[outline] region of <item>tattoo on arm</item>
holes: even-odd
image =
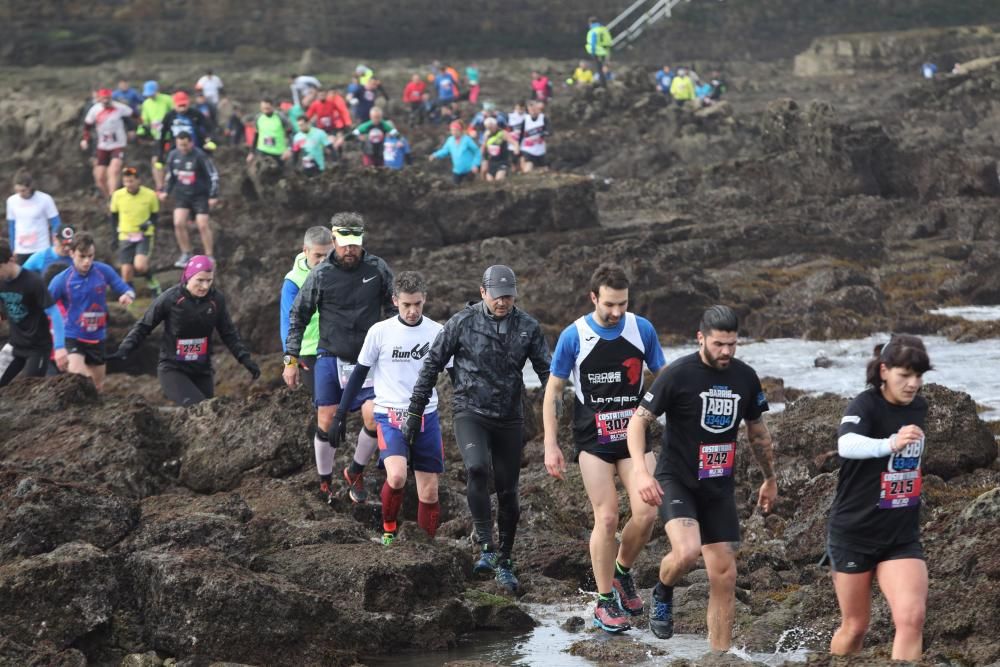
[[[645,422],[647,426],[656,420],[656,416],[648,410],[640,405],[635,411],[634,416],[641,419]]]
[[[767,479],[775,477],[773,458],[773,449],[771,436],[762,419],[748,424],[748,437],[751,451],[757,463],[764,475],[765,479]]]

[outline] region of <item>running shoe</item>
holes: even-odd
[[[491,551],[486,547],[484,547],[480,557],[474,565],[473,570],[475,574],[485,578],[493,576],[497,566],[498,556],[495,552]]]
[[[186,252],[182,252],[178,259],[174,264],[174,267],[179,268],[185,268],[187,263],[191,258],[191,254]]]
[[[381,539],[381,544],[384,546],[391,546],[395,539],[395,533],[391,532],[383,532]]]
[[[673,633],[673,628],[672,599],[668,601],[659,600],[654,594],[653,599],[653,608],[650,618],[650,628],[654,635],[661,639],[668,639],[672,637]]]
[[[619,606],[616,600],[612,599],[599,599],[596,606],[593,621],[593,625],[609,633],[617,633],[625,631],[631,628],[623,610]]]
[[[644,609],[644,604],[642,598],[637,592],[634,580],[630,573],[622,574],[616,572],[613,581],[613,589],[617,599],[618,603],[623,611],[632,616],[637,616],[642,614]]]
[[[326,481],[322,481],[320,485],[320,496],[322,500],[329,504],[332,504],[334,500],[334,494],[330,484]]]
[[[348,484],[348,491],[350,499],[355,503],[364,503],[367,499],[367,492],[364,486],[364,472],[359,473],[355,476],[351,476],[348,466],[343,469],[343,475]]]
[[[498,584],[503,588],[512,593],[517,591],[519,583],[517,578],[513,571],[513,562],[510,558],[497,562],[495,569],[495,578]]]

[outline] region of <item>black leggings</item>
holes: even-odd
[[[492,462],[493,477],[497,495],[497,520],[499,539],[498,552],[501,558],[510,558],[520,515],[518,488],[523,443],[523,425],[521,421],[502,421],[466,412],[457,414],[454,419],[455,438],[462,456],[467,476],[467,497],[478,543],[482,545],[492,544],[492,530],[493,524],[489,486],[490,467]]]
[[[164,394],[167,398],[181,406],[191,406],[214,396],[214,381],[212,375],[194,374],[190,375],[180,370],[160,367],[158,371],[158,377]]]
[[[50,351],[43,352],[34,352],[25,357],[19,356],[14,356],[11,362],[0,378],[0,387],[6,386],[24,369],[26,377],[45,377],[48,368]]]

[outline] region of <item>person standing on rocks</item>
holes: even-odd
[[[157,326],[164,323],[164,331],[161,337],[157,373],[164,395],[179,406],[189,407],[214,396],[214,378],[212,364],[212,335],[216,332],[240,364],[246,368],[253,380],[258,379],[261,372],[241,338],[231,319],[225,296],[214,287],[215,264],[211,257],[197,255],[189,260],[183,271],[180,283],[164,291],[151,305],[144,315],[133,327],[111,357],[124,360],[141,345]]]
[[[567,378],[572,377],[575,395],[572,429],[583,483],[594,511],[594,524],[589,545],[598,595],[593,625],[613,634],[631,627],[625,615],[636,616],[643,612],[643,604],[629,570],[650,537],[656,517],[655,507],[643,503],[634,486],[634,466],[627,444],[627,426],[643,394],[643,363],[655,374],[666,364],[654,326],[646,319],[628,312],[629,280],[622,269],[604,264],[591,276],[590,297],[595,311],[577,320],[563,331],[557,343],[543,402],[545,464],[549,474],[562,480],[566,465],[558,440],[558,419]],[[616,472],[628,492],[632,515],[621,531],[621,544],[614,538],[619,524],[618,494],[614,480]],[[653,453],[647,452],[641,465],[650,468],[656,465]]]
[[[114,191],[118,189],[120,182],[120,176],[128,137],[124,119],[133,115],[133,109],[129,105],[112,100],[112,90],[100,88],[97,92],[97,103],[90,108],[84,120],[84,131],[80,146],[83,151],[89,150],[92,129],[96,132],[96,161],[93,168],[93,175],[96,187],[105,198],[109,198]]]
[[[137,132],[139,137],[149,136],[159,148],[162,137],[163,129],[163,121],[168,113],[173,109],[173,102],[170,96],[160,92],[158,84],[154,79],[144,82],[143,91],[144,99],[140,108],[141,122]],[[151,158],[154,180],[157,190],[163,187],[164,174],[160,155],[155,155]]]
[[[427,294],[426,284],[420,273],[409,271],[400,273],[394,280],[393,301],[399,315],[373,325],[368,331],[355,368],[344,390],[331,432],[334,442],[339,442],[345,435],[347,412],[370,372],[374,372],[374,408],[380,459],[386,469],[386,479],[381,491],[383,527],[382,544],[391,545],[395,540],[408,466],[412,466],[417,487],[418,502],[417,523],[431,538],[435,537],[440,515],[438,495],[439,477],[444,471],[443,444],[437,412],[437,395],[434,389],[424,413],[420,430],[412,443],[405,442],[400,429],[405,420],[412,390],[431,345],[443,327],[438,323],[422,316]]]
[[[462,122],[457,120],[449,124],[450,135],[441,148],[430,155],[428,161],[450,157],[452,164],[453,183],[460,184],[467,180],[474,180],[476,171],[481,162],[482,156],[480,150],[475,141],[466,133]]]
[[[455,438],[466,469],[468,501],[473,520],[476,540],[482,550],[473,571],[480,576],[493,576],[503,588],[514,593],[519,585],[511,558],[520,514],[518,487],[524,438],[523,429],[523,367],[528,359],[542,384],[548,381],[551,355],[537,320],[514,305],[517,294],[515,274],[508,266],[494,265],[485,271],[480,289],[482,302],[471,302],[448,321],[433,343],[414,386],[402,431],[404,439],[411,444],[418,439],[439,373],[453,360],[452,382]],[[497,523],[499,542],[494,542],[489,480],[491,467],[497,496]]]
[[[521,156],[521,171],[527,173],[536,169],[544,169],[546,165],[546,138],[551,134],[546,116],[543,112],[544,105],[536,100],[532,100],[527,103],[528,114],[524,116],[518,132],[520,139],[518,151]]]
[[[285,344],[288,334],[291,309],[310,271],[324,261],[333,249],[333,237],[330,230],[323,226],[315,226],[308,229],[304,236],[302,250],[294,259],[292,269],[287,273],[283,282],[280,300],[280,334],[283,351],[288,352]],[[319,337],[319,315],[317,311],[311,318],[303,334],[299,355],[301,379],[311,397],[315,395],[314,378],[313,370],[315,366]]]
[[[592,16],[589,20],[589,27],[586,37],[585,49],[594,61],[595,69],[600,85],[607,85],[603,74],[605,64],[610,57],[613,44],[613,38],[608,28],[599,22],[597,18]]]
[[[29,378],[46,376],[50,354],[54,343],[55,353],[55,362],[60,370],[66,370],[68,357],[64,339],[64,320],[60,311],[37,273],[23,269],[17,262],[9,243],[0,239],[0,320],[6,320],[9,328],[9,344],[12,355],[9,364],[0,374],[0,387],[4,387],[24,370]],[[53,333],[48,332],[51,319]]]
[[[289,138],[293,131],[288,119],[274,108],[273,100],[265,98],[260,101],[260,111],[254,122],[255,133],[251,145],[251,149],[246,158],[248,165],[258,156],[266,158],[274,162],[280,168],[292,155]]]
[[[56,233],[62,221],[52,196],[34,188],[34,179],[26,169],[20,169],[15,174],[13,183],[15,192],[6,200],[6,217],[8,225],[9,241],[17,263],[22,265],[35,253],[50,247],[50,236]]]
[[[138,170],[133,167],[126,167],[122,173],[123,187],[113,193],[110,202],[110,221],[117,239],[121,276],[125,282],[131,284],[137,274],[144,276],[149,287],[155,296],[159,295],[160,287],[154,276],[149,273],[150,261],[159,209],[159,201],[154,191],[142,185],[139,176]]]
[[[367,167],[384,167],[384,144],[386,136],[395,129],[393,123],[383,119],[383,112],[381,108],[375,107],[370,110],[369,119],[353,130],[352,136],[362,143],[362,157],[363,165]]]
[[[506,131],[499,127],[497,119],[491,116],[484,118],[484,137],[481,148],[485,164],[482,170],[485,180],[492,181],[505,180],[510,167],[510,140]]]
[[[162,203],[170,194],[174,197],[174,231],[181,254],[174,266],[178,268],[185,268],[192,255],[193,250],[188,231],[188,226],[193,214],[207,256],[212,257],[214,245],[209,212],[218,202],[219,182],[218,173],[212,161],[205,152],[194,146],[192,135],[181,131],[176,138],[177,147],[167,156],[165,186],[157,195]]]
[[[346,386],[355,366],[369,328],[387,315],[397,313],[392,299],[393,275],[386,262],[362,248],[365,223],[361,215],[352,211],[335,214],[331,219],[334,247],[325,260],[307,275],[290,309],[285,348],[283,379],[291,389],[299,385],[303,338],[308,325],[317,313],[319,318],[319,339],[314,373],[317,422],[314,445],[321,495],[328,503],[333,501],[332,478],[337,440],[331,440],[330,433]],[[364,424],[359,434],[353,462],[343,472],[352,502],[361,503],[367,499],[363,476],[364,467],[378,445],[374,409],[373,377],[365,382],[350,407],[351,411],[361,410]]]
[[[216,106],[219,104],[224,86],[223,82],[219,76],[214,74],[213,70],[209,68],[205,70],[205,74],[199,78],[195,85],[195,89],[203,93],[208,102]]]
[[[828,525],[827,555],[842,616],[841,624],[831,640],[830,654],[846,656],[860,652],[870,619],[872,584],[875,578],[889,605],[895,629],[891,659],[916,663],[923,654],[922,638],[928,590],[928,573],[920,537],[921,460],[925,447],[925,426],[929,404],[919,393],[925,373],[933,368],[921,338],[909,335],[894,335],[885,347],[879,346],[866,368],[867,389],[852,400],[839,424],[838,453],[843,460]]]
[[[659,375],[630,420],[627,435],[628,448],[634,462],[640,460],[647,448],[646,430],[659,415],[667,416],[663,444],[654,477],[646,466],[635,466],[633,486],[644,503],[657,507],[672,549],[661,561],[658,583],[654,589],[650,627],[656,637],[667,639],[673,635],[673,587],[703,556],[710,587],[707,619],[710,647],[724,652],[731,647],[735,604],[736,561],[733,544],[740,542],[740,528],[734,492],[733,472],[739,426],[745,419],[750,449],[765,478],[758,495],[758,505],[766,513],[773,509],[778,495],[771,436],[762,417],[769,408],[756,371],[736,358],[738,317],[730,307],[715,305],[704,311],[697,336],[699,351],[674,361]]]
[[[105,344],[108,313],[106,298],[109,287],[119,293],[119,304],[129,306],[135,298],[135,292],[126,282],[122,280],[110,265],[94,260],[96,249],[93,237],[86,232],[75,235],[70,247],[71,266],[53,278],[47,287],[54,301],[62,303],[66,309],[65,343],[68,354],[68,372],[86,376],[93,381],[98,392],[102,391],[106,370]]]

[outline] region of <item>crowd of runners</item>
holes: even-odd
[[[670,543],[649,602],[649,629],[660,639],[673,635],[673,587],[702,558],[710,581],[708,623],[711,648],[726,651],[732,644],[739,524],[734,477],[741,423],[762,478],[757,500],[763,513],[775,510],[779,493],[771,436],[763,419],[769,405],[755,370],[736,358],[739,319],[730,307],[714,305],[693,323],[699,350],[667,363],[653,323],[629,311],[630,279],[619,266],[598,266],[585,289],[594,308],[564,328],[551,352],[538,321],[517,306],[518,279],[507,265],[486,266],[475,299],[442,325],[422,315],[430,294],[419,266],[395,274],[366,244],[366,220],[356,212],[339,212],[324,226],[309,227],[280,287],[280,328],[285,384],[307,390],[317,411],[313,445],[321,500],[329,502],[344,492],[356,503],[368,502],[364,475],[376,454],[386,474],[380,493],[384,546],[397,540],[404,487],[412,468],[419,502],[416,522],[433,539],[441,514],[438,492],[445,447],[457,447],[463,460],[476,555],[473,571],[516,593],[515,540],[520,519],[519,480],[524,443],[524,368],[528,361],[543,387],[544,465],[549,474],[563,481],[570,461],[577,465],[594,514],[590,548],[597,598],[592,623],[610,634],[625,631],[647,608],[630,571],[656,529],[664,531]],[[255,380],[262,374],[230,318],[226,297],[216,286],[209,211],[218,195],[218,174],[209,155],[220,132],[217,109],[224,84],[211,70],[198,81],[195,107],[185,91],[166,96],[150,81],[138,95],[123,81],[116,91],[100,90],[86,117],[82,148],[96,147],[93,171],[116,233],[119,269],[95,260],[95,238],[63,224],[52,197],[36,189],[30,173],[19,171],[7,208],[10,241],[0,240],[0,311],[11,331],[0,360],[0,388],[20,374],[36,376],[63,371],[88,375],[100,391],[108,358],[126,360],[162,324],[157,372],[164,395],[179,406],[191,406],[214,396],[213,341],[215,333]],[[843,619],[829,650],[841,655],[859,652],[869,622],[873,579],[889,601],[896,629],[892,658],[920,658],[928,576],[918,532],[926,402],[918,391],[931,362],[920,338],[899,334],[876,350],[867,367],[867,388],[851,402],[839,425],[840,478],[829,522],[827,554]],[[306,75],[291,77],[292,122],[265,99],[247,138],[248,161],[297,159],[303,169],[319,171],[347,140],[363,141],[366,166],[391,166],[387,147],[398,132],[375,103],[384,90],[371,69],[361,66],[345,98]],[[453,119],[446,143],[428,159],[450,158],[457,182],[476,172],[500,180],[516,162],[525,173],[544,165],[544,99],[535,98],[505,115],[485,106],[468,125]],[[178,284],[162,290],[147,272],[160,203],[172,196],[182,272]],[[145,274],[155,299],[114,351],[106,350],[109,292],[126,306],[135,298],[134,279]],[[143,119],[137,131],[157,141],[150,189],[123,155],[133,114]],[[449,94],[475,102],[481,92],[478,67],[466,67],[464,80],[448,67],[435,63],[433,84],[438,100]],[[414,123],[454,112],[448,104],[426,105],[429,94],[418,74],[404,92]],[[435,386],[442,371],[450,376],[455,442],[443,442]],[[603,27],[593,21],[586,46],[597,71],[608,72]],[[562,405],[572,384],[571,447],[559,440]],[[662,445],[656,454],[646,434],[659,417],[666,417]],[[205,252],[195,255],[187,230],[193,215]],[[622,529],[616,475],[628,498],[629,513]],[[360,411],[362,426],[356,434],[346,433],[347,414]],[[336,475],[337,451],[352,447],[348,462]],[[536,90],[542,98],[552,87],[544,82]],[[656,376],[646,389],[643,369]]]

